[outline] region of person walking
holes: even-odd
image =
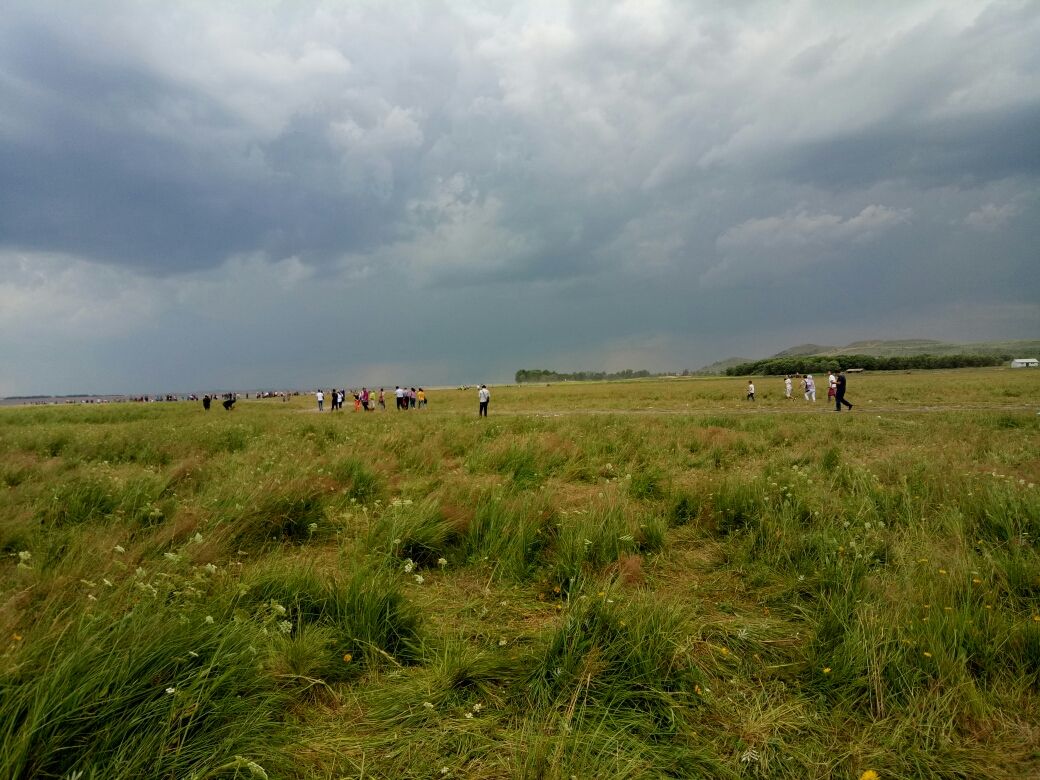
[[[850,411],[853,405],[849,402],[845,400],[846,384],[846,376],[844,370],[840,371],[836,379],[835,405],[836,405],[835,411],[840,413],[843,403]]]
[[[316,392],[316,398],[319,412],[323,411],[324,397],[324,393],[321,389]]]
[[[486,386],[482,384],[478,391],[479,408],[478,412],[478,416],[488,417],[488,408],[490,397],[490,393]]]
[[[830,370],[828,377],[828,403],[835,398],[836,392],[837,381],[834,370]]]
[[[786,375],[784,382],[785,392],[785,398],[789,400],[792,398],[792,392],[793,386],[792,379],[790,375]]]
[[[804,381],[805,389],[805,399],[814,403],[816,402],[816,389],[815,382],[812,376],[807,374]]]
[[[752,380],[749,380],[747,387],[747,396],[746,400],[755,401],[755,387]]]
[[[203,407],[205,411],[209,410],[211,406],[211,399],[209,395],[205,394],[202,400]]]
[[[405,396],[405,391],[399,386],[395,386],[396,408],[399,410],[404,409],[403,401]]]
[[[427,400],[425,392],[423,388],[419,387],[417,391],[417,403],[419,408],[424,408],[427,404]]]
[[[379,406],[382,412],[386,409],[384,388],[380,388],[379,392],[378,401]]]

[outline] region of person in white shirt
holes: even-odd
[[[751,401],[755,401],[755,388],[752,380],[749,379],[747,387],[747,400]]]
[[[478,416],[487,417],[488,411],[488,406],[490,398],[490,393],[486,386],[482,384],[478,392],[479,407]]]
[[[806,375],[805,380],[805,399],[814,403],[816,402],[816,391],[815,382],[812,375]]]
[[[405,408],[403,402],[405,392],[403,388],[399,386],[396,386],[395,391],[397,409],[399,410]]]
[[[319,390],[316,393],[316,398],[319,412],[324,410],[323,409],[324,395],[323,391]]]
[[[833,370],[829,372],[828,381],[828,402],[833,401],[836,393],[837,381],[834,371]]]
[[[785,397],[790,400],[792,396],[792,380],[790,375],[786,375],[784,382],[785,392]]]

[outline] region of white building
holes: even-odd
[[[1040,361],[1034,358],[1018,358],[1012,360],[1010,364],[1012,368],[1035,368],[1040,367]]]

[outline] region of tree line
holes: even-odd
[[[636,370],[626,369],[619,372],[603,372],[581,371],[567,373],[544,369],[521,369],[515,372],[515,380],[517,384],[534,382],[545,383],[568,381],[608,381],[651,377],[656,375],[646,370]]]
[[[996,366],[1007,362],[1011,359],[1011,355],[989,355],[967,354],[934,355],[926,354],[889,357],[853,354],[832,356],[806,356],[771,358],[739,364],[725,369],[726,376],[761,375],[778,375],[820,373],[834,369],[892,370],[931,369]]]

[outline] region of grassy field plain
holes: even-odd
[[[715,378],[492,388],[491,417],[478,420],[475,390],[431,390],[428,409],[400,413],[315,412],[312,399],[243,401],[230,413],[188,402],[0,409],[0,776],[14,778],[600,778],[604,777],[957,778],[1040,777],[1040,372],[986,369],[849,376],[850,414],[782,397],[782,379],[757,377],[758,402],[744,402],[745,379]]]

